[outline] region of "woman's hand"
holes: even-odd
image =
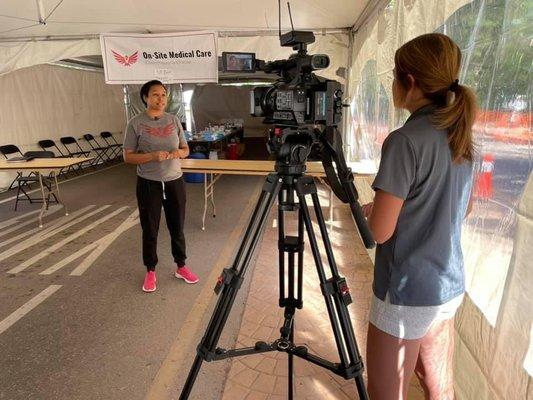
[[[169,159],[170,157],[169,158],[170,153],[166,151],[156,151],[151,153],[152,157],[152,160],[155,161],[161,162],[161,161]]]
[[[362,206],[362,208],[363,214],[365,218],[369,218],[372,212],[374,203],[372,202],[371,202]]]
[[[175,159],[179,159],[183,156],[181,151],[178,149],[176,150],[174,150],[169,153],[170,154],[169,158]]]

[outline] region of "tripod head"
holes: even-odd
[[[319,158],[323,165],[329,185],[337,197],[344,203],[349,204],[356,225],[366,248],[373,248],[375,243],[362,212],[358,199],[358,194],[353,182],[353,174],[351,170],[346,164],[342,150],[342,138],[335,126],[327,126],[321,130],[316,126],[309,125],[293,126],[276,125],[269,130],[268,150],[276,156],[275,170],[281,175],[292,176],[299,176],[304,174],[306,170],[305,164],[311,152]]]

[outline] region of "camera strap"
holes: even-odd
[[[323,148],[321,158],[323,166],[329,185],[337,197],[344,203],[349,203],[349,199],[343,186],[339,178],[349,180],[349,177],[345,176],[347,171],[343,169],[340,162],[337,162],[339,157],[339,151],[343,150],[337,148],[340,141],[335,137],[339,134],[335,128],[329,127],[325,129],[324,136],[321,135]],[[336,173],[333,163],[334,158],[338,169]],[[351,175],[351,171],[348,172],[353,181],[353,176]]]

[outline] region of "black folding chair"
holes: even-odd
[[[9,159],[15,157],[23,156],[23,154],[17,146],[12,144],[0,146],[0,153],[6,158],[4,159]],[[18,183],[17,179],[25,176],[22,171],[16,171],[17,175],[14,179],[9,186],[7,190],[10,190],[15,187]],[[34,176],[34,173],[31,173],[27,176]]]
[[[54,152],[56,158],[62,158],[69,157],[69,155],[64,154],[54,141],[49,139],[44,139],[46,140],[41,140],[37,143],[43,150],[44,151],[50,151]],[[58,178],[62,176],[66,176],[70,171],[74,171],[77,172],[70,166],[66,168],[67,169],[63,168],[61,169],[58,174]]]
[[[68,157],[68,155],[67,155],[61,151],[61,150],[54,141],[50,139],[45,139],[47,140],[39,140],[38,145],[45,151],[50,151],[54,152],[56,158],[57,157]]]
[[[60,137],[60,141],[65,149],[69,157],[90,157],[90,151],[87,151],[82,148],[74,137],[68,136],[64,137]],[[75,171],[78,172],[78,171],[82,172],[82,168],[85,166],[94,166],[91,161],[87,161],[77,165]]]
[[[11,158],[8,156],[23,156],[22,152],[20,150],[16,145],[10,144],[8,145],[4,145],[0,146],[0,153],[7,159]]]
[[[18,203],[20,201],[29,201],[30,204],[37,203],[41,203],[45,200],[42,198],[33,198],[25,191],[24,186],[27,186],[31,183],[39,183],[40,179],[38,174],[31,175],[25,176],[22,175],[16,178],[18,184],[15,205],[14,210],[17,211]],[[55,154],[50,151],[29,151],[23,154],[24,157],[43,158],[54,158]],[[52,191],[52,183],[49,177],[41,176],[42,182],[48,190],[47,201],[46,199],[47,205],[50,201],[50,195],[52,195],[55,203],[59,203],[56,195]],[[21,192],[25,197],[21,197]]]
[[[100,162],[105,164],[106,162],[111,160],[111,154],[107,153],[113,150],[108,146],[101,146],[92,134],[84,134],[83,137],[89,144],[92,150],[95,152],[96,156],[94,160],[94,164],[100,164]]]
[[[113,152],[113,157],[117,159],[123,158],[122,157],[123,153],[122,152],[122,145],[117,142],[111,133],[112,132],[106,131],[104,131],[100,133],[100,135],[104,140],[105,142]]]
[[[9,159],[11,155],[12,156],[21,156],[23,155],[17,146],[13,145],[3,145],[1,146],[0,147],[0,153],[5,157],[3,158]],[[23,175],[21,171],[17,171],[17,175],[14,179],[9,186],[7,190],[11,190],[15,185],[17,182],[17,178],[18,178]]]

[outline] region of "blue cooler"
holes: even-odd
[[[187,183],[204,183],[205,174],[203,173],[184,173],[184,178]],[[205,159],[208,157],[203,153],[191,153],[188,158],[193,159]]]

